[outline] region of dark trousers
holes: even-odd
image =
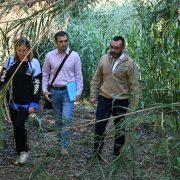
[[[114,116],[125,114],[129,105],[129,103],[128,99],[118,100],[116,100],[108,99],[100,95],[98,98],[98,104],[96,114],[95,132],[94,147],[94,153],[101,153],[102,147],[104,143],[104,134],[108,120],[103,121],[99,122],[99,120],[105,119],[110,117],[111,115]],[[115,133],[114,148],[113,153],[116,157],[117,156],[120,154],[120,148],[124,145],[125,141],[125,135],[121,135],[120,131],[122,130],[119,126],[121,122],[122,117],[114,119]]]
[[[27,140],[27,135],[25,127],[25,123],[29,115],[28,110],[24,108],[20,108],[17,110],[13,110],[15,109],[9,108],[10,112],[11,120],[13,125],[14,131],[14,135],[16,146],[17,153],[19,156],[20,152],[25,151],[27,152],[28,151]]]

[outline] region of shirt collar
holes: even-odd
[[[120,57],[116,60],[113,62],[113,63],[112,69],[113,73],[118,64],[122,62],[122,59],[124,59],[125,55],[123,52]]]
[[[125,54],[123,52],[121,55],[117,60],[122,60],[125,56]]]

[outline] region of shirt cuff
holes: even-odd
[[[33,107],[35,109],[39,109],[39,105],[40,104],[34,102],[30,103],[30,106],[28,107]]]

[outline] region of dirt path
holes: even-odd
[[[58,144],[56,140],[56,135],[53,123],[54,123],[51,111],[43,112],[42,120],[44,132],[42,133],[38,132],[37,127],[37,123],[33,119],[29,119],[27,124],[28,128],[28,136],[30,147],[30,158],[27,164],[21,167],[12,165],[12,162],[15,157],[15,148],[13,140],[13,133],[11,123],[5,121],[5,129],[6,147],[4,151],[0,153],[0,179],[6,180],[15,179],[64,179],[134,179],[131,168],[127,172],[121,173],[123,172],[118,173],[122,163],[115,166],[112,157],[112,149],[113,145],[112,134],[107,137],[105,141],[105,145],[103,151],[103,155],[106,162],[99,164],[90,161],[86,159],[92,155],[93,139],[93,126],[80,127],[77,125],[73,132],[72,139],[73,144],[69,150],[70,154],[69,156],[62,156],[60,153]],[[154,140],[154,134],[147,131],[139,130],[139,138],[141,138],[141,143],[137,145],[137,154],[138,158],[136,164],[129,166],[142,169],[138,172],[143,174],[142,179],[146,179],[146,176],[155,179],[163,169],[163,164],[149,164],[153,162],[149,158],[151,145]],[[95,110],[86,105],[76,105],[74,115],[74,124],[82,124],[88,122],[94,119]],[[132,159],[127,147],[127,151],[120,162],[126,162],[130,164]],[[110,123],[107,129],[112,129],[112,124]],[[116,170],[116,174],[111,173]],[[38,116],[41,117],[40,113]],[[142,172],[146,171],[146,173]]]

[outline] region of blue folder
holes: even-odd
[[[67,84],[67,89],[70,100],[71,101],[75,101],[76,98],[77,86],[76,82],[71,82]]]

